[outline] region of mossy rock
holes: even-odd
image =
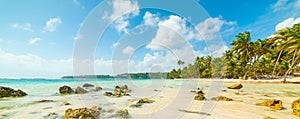
[[[100,113],[98,109],[99,108],[94,108],[94,107],[91,109],[86,108],[82,108],[74,109],[74,110],[70,108],[66,110],[64,115],[63,119],[98,119]]]
[[[223,96],[219,96],[213,99],[216,99],[214,100],[223,101],[233,101],[233,99]]]
[[[226,88],[231,89],[240,89],[244,86],[241,84],[234,84],[228,87]]]
[[[279,110],[281,110],[283,108],[282,103],[282,101],[280,100],[273,99],[271,100],[267,100],[261,103],[256,104],[256,105],[261,106],[267,106],[274,109]]]
[[[300,117],[300,99],[293,101],[291,105],[291,107],[293,111],[293,113],[291,114],[293,114]]]

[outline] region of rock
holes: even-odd
[[[39,101],[35,101],[39,103],[50,102],[54,102],[54,100],[41,100]]]
[[[65,85],[59,88],[59,93],[62,94],[71,94],[75,92],[71,89],[71,87]]]
[[[114,95],[116,97],[120,97],[121,95],[121,91],[116,89],[115,88],[113,96]]]
[[[63,118],[66,119],[96,119],[98,118],[100,113],[98,109],[99,108],[95,109],[94,106],[92,109],[84,108],[74,109],[74,110],[70,108],[66,110]]]
[[[293,114],[300,117],[300,99],[293,101],[291,105],[292,110],[293,110],[292,114]]]
[[[154,101],[147,98],[142,98],[138,100],[138,103],[153,103]]]
[[[112,96],[114,94],[111,92],[106,92],[102,95],[108,96]]]
[[[141,107],[142,105],[142,103],[139,103],[139,100],[135,101],[130,101],[128,105],[130,106],[128,107]]]
[[[223,101],[233,101],[233,99],[223,96],[219,96],[213,99],[216,99],[214,100]]]
[[[120,108],[122,109],[117,110],[114,115],[114,117],[118,117],[124,119],[126,119],[130,117],[128,110],[124,108]]]
[[[201,100],[199,101],[204,100],[205,100],[204,92],[201,90],[197,90],[196,93],[196,97],[195,95],[194,100]]]
[[[44,116],[44,118],[49,119],[53,119],[58,118],[58,116],[57,118],[58,114],[54,112],[50,112],[48,115]]]
[[[15,90],[9,87],[6,87],[0,86],[0,98],[5,97],[20,97],[25,96],[28,94],[23,91],[19,89],[17,90]]]
[[[120,86],[115,86],[115,89],[120,89]]]
[[[94,89],[97,91],[103,90],[102,89],[102,87],[99,86]]]
[[[94,87],[94,85],[93,84],[85,83],[85,85],[84,83],[82,87]]]
[[[79,86],[75,89],[75,93],[78,94],[83,94],[89,92]]]
[[[62,105],[72,105],[70,103],[65,101],[65,102],[62,103]]]
[[[240,89],[244,86],[241,84],[234,84],[230,86],[229,85],[228,89]]]
[[[279,110],[280,110],[284,107],[282,107],[282,102],[283,101],[274,99],[272,100],[267,100],[261,103],[256,104],[256,105],[261,106],[267,106],[274,109]]]

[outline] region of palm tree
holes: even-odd
[[[242,32],[237,35],[235,40],[229,45],[232,45],[233,46],[232,51],[237,55],[241,55],[243,59],[247,60],[248,62],[249,60],[250,66],[246,72],[243,77],[243,79],[246,79],[246,77],[248,73],[251,69],[252,65],[252,56],[250,54],[250,43],[249,43],[251,39],[250,34],[250,32]]]
[[[297,24],[296,24],[291,28],[289,28],[285,29],[289,32],[286,35],[288,36],[289,40],[284,42],[281,46],[280,49],[285,50],[289,53],[293,53],[293,55],[291,63],[288,70],[286,72],[284,77],[284,81],[282,82],[286,82],[286,79],[287,75],[290,71],[295,65],[296,64],[300,62],[298,61],[300,56],[300,23]]]
[[[184,61],[180,60],[178,60],[177,64],[181,67],[179,68],[183,68],[180,66],[184,65]]]

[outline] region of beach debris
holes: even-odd
[[[291,114],[293,114],[300,117],[300,99],[293,101],[291,105],[291,107],[293,111],[293,113]]]
[[[101,108],[97,107],[98,106],[94,106],[90,109],[86,108],[82,108],[74,109],[74,110],[70,108],[66,110],[63,118],[66,119],[97,119],[99,116]]]
[[[272,100],[267,100],[261,103],[256,104],[256,105],[261,106],[267,106],[274,109],[279,110],[281,110],[283,108],[282,105],[282,101],[281,100],[271,99]]]
[[[79,86],[75,89],[75,93],[78,94],[83,94],[89,92]]]
[[[233,99],[223,96],[219,96],[212,99],[214,99],[220,101],[233,101]]]
[[[54,100],[41,100],[39,101],[35,101],[39,103],[50,102],[54,102]]]
[[[111,92],[106,92],[102,95],[108,96],[112,96],[114,94]]]
[[[28,94],[23,91],[19,89],[17,90],[15,90],[9,87],[6,87],[0,86],[0,98],[5,97],[20,97],[25,96]]]
[[[196,97],[195,95],[194,100],[201,100],[199,101],[204,100],[205,100],[205,96],[203,95],[205,95],[203,91],[201,90],[203,89],[199,90],[199,87],[197,91],[196,89]]]
[[[93,84],[85,83],[85,85],[84,83],[82,87],[94,87],[94,85]]]
[[[210,116],[211,114],[203,112],[195,111],[187,110],[183,110],[179,109],[178,111],[188,113],[200,114],[203,115]]]
[[[103,90],[102,89],[102,87],[98,86],[94,89],[97,91]]]
[[[128,110],[124,108],[121,108],[117,110],[113,116],[116,117],[123,118],[121,119],[126,119],[130,117],[129,112]]]
[[[234,84],[228,87],[226,88],[231,89],[240,89],[244,86],[241,84]]]
[[[70,94],[74,93],[74,89],[73,91],[72,88],[68,86],[65,85],[59,88],[59,93],[62,94]]]

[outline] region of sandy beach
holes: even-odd
[[[267,81],[273,83],[252,83],[242,82],[244,88],[237,90],[227,89],[228,86],[239,81],[237,80],[153,80],[149,80],[147,81],[141,81],[133,83],[129,81],[118,82],[119,85],[127,84],[132,91],[131,96],[113,97],[108,97],[103,95],[104,91],[112,91],[116,82],[112,82],[98,83],[103,87],[103,91],[92,91],[92,88],[88,88],[89,92],[85,94],[78,94],[64,95],[64,96],[57,94],[58,88],[63,84],[59,83],[43,87],[34,87],[35,91],[47,91],[53,93],[49,95],[33,96],[31,95],[40,95],[43,93],[29,91],[28,87],[20,87],[29,93],[29,96],[14,98],[4,98],[0,100],[1,105],[0,118],[7,119],[17,119],[22,118],[24,119],[39,118],[57,119],[63,117],[66,109],[71,108],[73,109],[85,107],[90,108],[93,106],[97,106],[101,108],[99,118],[118,118],[113,116],[116,110],[123,108],[128,109],[131,118],[137,119],[140,118],[146,119],[159,118],[178,118],[187,119],[202,118],[213,119],[217,118],[228,119],[261,119],[266,118],[287,119],[296,119],[300,117],[292,115],[291,104],[293,101],[299,99],[300,95],[299,84],[274,84],[278,81]],[[262,106],[257,106],[255,105],[268,99],[275,99],[282,100],[283,104],[283,110],[277,110]],[[202,88],[205,94],[206,100],[202,101],[194,100],[195,93],[190,91],[197,90],[197,87]],[[148,98],[155,102],[143,104],[141,107],[133,107],[129,104],[141,98]],[[218,101],[212,100],[212,98],[220,95],[228,97],[233,99],[233,101]],[[79,86],[86,82],[82,81],[77,83],[68,83],[72,87]],[[40,100],[53,100],[53,102],[36,103]],[[47,116],[51,113],[56,113],[57,115],[51,116]],[[71,105],[64,105],[67,101]],[[150,86],[154,83],[157,87]],[[161,83],[161,88],[157,85]]]

